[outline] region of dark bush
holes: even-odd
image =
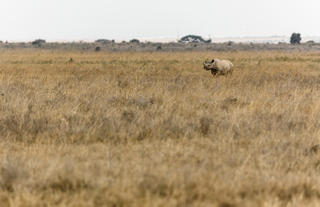
[[[232,46],[234,43],[235,42],[229,41],[227,42],[227,46]]]
[[[194,35],[189,35],[182,37],[179,41],[179,42],[184,43],[211,43],[211,39],[205,40],[200,36]]]
[[[42,44],[46,43],[46,41],[42,39],[39,39],[35,40],[31,43],[34,44]]]
[[[37,39],[33,41],[32,44],[32,45],[39,46],[40,48],[41,45],[46,43],[46,41],[42,39]]]
[[[96,53],[97,52],[101,51],[101,47],[97,46],[95,49]]]
[[[94,42],[99,43],[106,44],[113,43],[116,41],[114,40],[103,39],[99,39]]]
[[[139,43],[141,42],[137,39],[134,39],[130,40],[130,43]]]
[[[290,42],[292,44],[300,44],[301,38],[301,34],[299,33],[294,33],[291,35]]]

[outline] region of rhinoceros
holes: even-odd
[[[210,70],[213,76],[214,75],[223,75],[232,74],[233,70],[233,64],[228,60],[222,60],[215,58],[210,61],[206,60],[203,64],[205,70]]]

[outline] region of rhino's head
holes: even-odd
[[[210,70],[215,69],[216,65],[215,64],[215,60],[214,59],[210,60],[212,61],[206,60],[203,64],[205,70]]]

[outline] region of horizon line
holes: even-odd
[[[0,40],[0,41],[4,42],[15,43],[25,43],[32,42],[38,39],[42,39],[49,43],[68,43],[77,42],[77,43],[81,42],[94,43],[95,41],[100,39],[113,40],[117,43],[120,43],[124,41],[129,41],[133,39],[137,39],[142,42],[168,43],[172,42],[176,42],[183,36],[179,37],[171,37],[165,36],[167,37],[148,37],[126,38],[118,38],[120,39],[112,38],[102,38],[104,37],[94,39],[92,38],[80,38],[73,39],[65,38],[67,39],[56,38],[58,39],[50,38],[43,38],[39,37],[39,38],[14,39]],[[219,36],[209,38],[214,42],[218,43],[229,42],[227,41],[240,42],[266,43],[269,42],[290,42],[290,36],[282,35],[271,35],[269,36],[236,36],[222,37],[224,36],[218,37]],[[308,41],[312,40],[316,41],[320,41],[320,36],[315,36],[309,35],[311,36],[302,36],[302,41]],[[246,41],[240,41],[244,39]]]

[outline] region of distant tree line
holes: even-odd
[[[210,39],[205,40],[203,37],[196,35],[186,35],[178,40],[178,42],[183,43],[210,43],[213,41]],[[109,43],[115,43],[115,41],[113,40],[103,39],[99,39],[94,42],[99,43],[105,44]],[[141,43],[139,39],[134,38],[134,39],[129,40],[129,43],[134,43],[138,44]],[[124,43],[125,43],[125,41],[121,42]]]
[[[205,39],[202,37],[198,35],[187,35],[182,37],[176,42],[181,43],[212,43],[212,39]],[[98,43],[101,45],[95,45],[95,51],[100,51],[107,46],[102,46],[101,44],[106,45],[115,43],[115,40],[103,39],[98,39],[93,42]],[[290,37],[290,44],[296,45],[301,43],[302,38],[300,33],[292,33]],[[129,43],[138,44],[144,44],[141,46],[145,47],[144,43],[145,44],[152,44],[152,42],[147,42],[141,43],[139,39],[134,38],[128,41],[124,41],[120,42],[125,44]],[[37,39],[31,42],[32,46],[40,47],[45,44],[46,44],[46,40],[42,39]],[[160,43],[155,46],[156,51],[157,50],[162,50],[163,48],[162,43]],[[311,45],[313,44],[317,44],[315,41],[311,40],[305,42],[305,44]],[[231,41],[229,41],[225,43],[227,46],[231,46],[235,43]],[[8,44],[7,40],[4,42],[0,40],[0,44]],[[284,42],[279,42],[279,44],[287,44]],[[197,47],[197,44],[194,44],[194,47]],[[84,43],[81,40],[80,43]],[[25,43],[19,43],[21,44],[19,45],[23,44]],[[251,45],[253,44],[252,42]]]

